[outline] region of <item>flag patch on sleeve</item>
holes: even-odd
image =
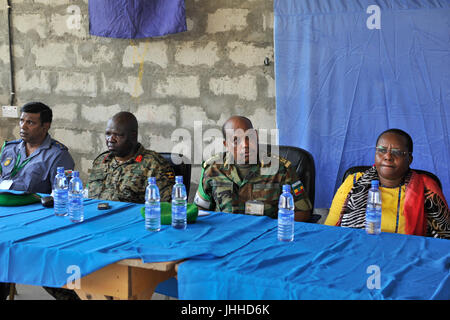
[[[304,191],[304,187],[301,181],[300,180],[292,184],[292,189],[295,196],[297,196],[301,195]]]

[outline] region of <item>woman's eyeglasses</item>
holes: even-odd
[[[400,157],[404,157],[409,154],[411,153],[407,151],[401,151],[403,150],[393,148],[389,149],[385,147],[381,146],[377,146],[376,149],[376,153],[381,154],[379,155],[384,155],[388,153],[389,150],[391,154],[391,155],[397,158]]]

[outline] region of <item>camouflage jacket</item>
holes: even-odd
[[[229,154],[219,154],[204,162],[198,189],[194,202],[199,206],[206,209],[224,212],[237,213],[245,213],[245,203],[249,200],[256,200],[264,202],[264,215],[274,218],[276,218],[278,213],[278,203],[282,190],[282,185],[287,184],[292,185],[292,194],[294,195],[295,211],[305,211],[313,209],[311,203],[301,181],[299,180],[295,171],[290,165],[291,163],[284,158],[273,155],[270,156],[271,161],[279,161],[278,170],[274,173],[266,175],[263,169],[269,167],[270,163],[260,163],[252,165],[247,176],[241,179],[235,164],[230,164]]]
[[[131,159],[119,164],[109,152],[105,152],[101,154],[94,160],[92,169],[89,178],[89,185],[88,194],[89,198],[117,201],[139,203],[145,203],[145,192],[147,184],[147,178],[152,176],[156,177],[157,184],[159,188],[161,200],[169,202],[171,198],[172,187],[174,183],[174,171],[170,164],[160,155],[156,152],[151,150],[147,150],[140,144],[138,150]]]

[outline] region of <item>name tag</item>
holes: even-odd
[[[264,203],[260,201],[254,200],[250,200],[245,203],[245,212],[246,214],[255,215],[260,215],[260,216],[264,215]]]
[[[0,189],[9,190],[13,183],[13,180],[3,180],[0,184]]]

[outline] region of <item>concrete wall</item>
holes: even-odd
[[[87,179],[88,171],[94,158],[105,150],[104,133],[106,122],[111,115],[122,110],[133,112],[138,117],[141,143],[148,148],[161,152],[168,152],[180,142],[171,140],[174,132],[187,132],[192,140],[181,145],[187,148],[192,145],[190,158],[213,142],[212,138],[198,136],[194,142],[194,121],[202,121],[196,127],[197,133],[220,127],[225,119],[234,113],[248,116],[257,128],[275,128],[275,90],[273,56],[273,0],[186,0],[187,32],[162,37],[137,40],[103,38],[89,35],[88,0],[12,0],[12,27],[17,105],[21,106],[31,100],[43,101],[54,110],[54,120],[50,132],[52,136],[68,146],[83,179]],[[9,105],[9,63],[6,0],[0,0],[0,105]],[[18,119],[2,118],[0,120],[0,141],[18,138]],[[194,188],[199,178],[200,166],[195,163],[192,177]],[[78,15],[69,5],[75,5],[80,9]],[[263,64],[266,57],[272,62],[268,67]]]

